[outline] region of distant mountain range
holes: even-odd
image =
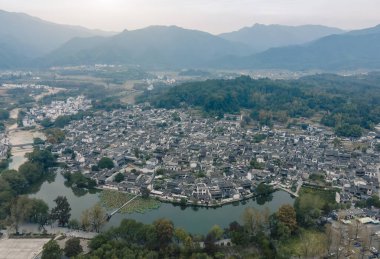
[[[43,64],[54,65],[64,65],[69,64],[73,65],[101,63],[135,64],[147,67],[160,68],[172,68],[197,67],[209,61],[225,55],[231,55],[242,56],[248,53],[253,53],[249,47],[242,44],[228,41],[208,33],[194,30],[189,30],[173,26],[152,26],[147,28],[131,31],[125,31],[112,37],[104,38],[95,37],[84,39],[73,39],[60,48],[41,59]]]
[[[352,31],[344,34],[327,36],[315,41],[306,44],[277,48],[273,48],[263,52],[246,57],[240,58],[236,57],[222,60],[220,60],[215,64],[223,64],[231,68],[247,68],[276,69],[285,68],[294,70],[313,69],[331,70],[354,69],[364,68],[369,69],[380,69],[380,25],[372,28],[361,30]]]
[[[57,48],[69,40],[75,37],[88,37],[96,35],[110,36],[115,33],[99,31],[101,30],[91,30],[78,26],[74,26],[62,25],[49,22],[21,13],[13,13],[0,10],[0,68],[11,68],[17,66],[26,66],[34,58],[45,55]]]
[[[247,45],[257,52],[261,52],[271,48],[302,44],[316,40],[323,37],[335,34],[341,34],[346,32],[340,29],[316,25],[291,26],[275,25],[270,25],[256,24],[251,27],[246,27],[234,32],[221,34],[218,36],[230,41],[239,42]]]
[[[46,67],[55,66],[76,65],[100,63],[141,65],[142,67],[159,69],[206,68],[252,69],[260,68],[303,69],[322,69],[331,70],[369,68],[380,68],[380,26],[368,29],[345,32],[339,29],[313,25],[298,26],[264,25],[257,24],[249,28],[244,28],[236,32],[214,35],[201,31],[184,29],[174,26],[152,26],[142,29],[115,33],[92,30],[81,27],[55,24],[23,14],[0,11],[0,69]]]

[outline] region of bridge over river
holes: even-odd
[[[135,196],[129,200],[120,207],[109,214],[106,215],[106,220],[109,221],[112,217],[114,215],[119,212],[119,211],[130,203],[138,197],[140,196],[138,195]]]

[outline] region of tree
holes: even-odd
[[[118,173],[118,175],[117,173],[114,179],[114,181],[119,183],[123,181],[124,181],[125,177],[126,176],[122,173]]]
[[[281,241],[286,240],[290,237],[292,233],[290,228],[282,222],[278,220],[277,216],[275,215],[274,214],[272,218],[271,229],[271,236],[275,239]]]
[[[309,226],[313,226],[317,223],[316,222],[321,215],[322,213],[322,209],[325,204],[325,203],[319,196],[308,193],[301,193],[301,195],[297,198],[295,202],[294,207],[296,211],[297,218],[297,222],[298,222],[304,226],[311,227]]]
[[[149,198],[150,194],[150,190],[146,187],[145,188],[144,186],[140,188],[141,194],[143,199],[145,199]]]
[[[44,169],[40,166],[40,164],[32,162],[26,162],[20,166],[19,169],[19,173],[25,177],[29,184],[33,184],[40,180],[42,177]]]
[[[75,238],[70,238],[70,239],[66,241],[64,251],[66,256],[69,257],[73,257],[79,255],[83,250],[82,246],[80,244],[80,240],[81,239],[73,237]]]
[[[0,121],[3,120],[8,120],[10,115],[9,112],[9,111],[2,109],[0,109]]]
[[[53,201],[56,203],[56,207],[53,208],[51,212],[51,216],[53,218],[51,219],[58,220],[59,227],[60,226],[65,226],[69,221],[71,214],[70,212],[71,210],[70,204],[68,202],[66,197],[64,196],[59,196]]]
[[[33,145],[44,145],[45,143],[46,142],[42,139],[37,137],[38,138],[34,138],[33,141]]]
[[[104,209],[98,204],[95,204],[90,210],[90,216],[91,224],[95,232],[99,232],[101,227],[105,224],[106,220],[106,213]]]
[[[259,196],[265,196],[270,194],[274,191],[273,190],[271,186],[264,183],[260,183],[257,187],[256,190],[256,194]]]
[[[254,208],[246,208],[243,213],[242,215],[242,219],[245,227],[248,232],[252,235],[256,235],[259,231],[263,230],[264,225],[265,221],[266,220],[261,212]]]
[[[11,204],[10,211],[10,215],[9,219],[11,223],[11,226],[15,229],[16,233],[18,233],[19,227],[20,224],[28,218],[31,208],[31,206],[29,198],[25,196],[18,196]]]
[[[346,124],[336,128],[335,131],[338,136],[348,137],[352,137],[357,138],[361,137],[363,132],[362,128],[358,125],[352,125]]]
[[[140,150],[137,148],[134,149],[134,154],[136,158],[139,158],[140,154]]]
[[[71,117],[69,116],[58,116],[54,122],[54,126],[58,128],[63,128],[70,123],[71,119]]]
[[[245,231],[244,227],[240,225],[237,221],[230,222],[228,230],[231,237],[231,240],[234,244],[239,245],[244,245],[248,243],[249,241],[249,236],[247,231]]]
[[[53,122],[48,118],[44,118],[40,123],[42,127],[43,126],[44,128],[48,128],[52,126],[53,126]]]
[[[91,220],[90,213],[89,209],[87,209],[83,211],[81,217],[81,226],[84,231],[89,231],[91,226]]]
[[[170,220],[166,219],[157,219],[153,224],[155,229],[156,235],[157,233],[158,243],[159,247],[167,247],[171,241],[173,237],[174,232],[174,228],[173,224]]]
[[[76,230],[80,229],[80,224],[78,220],[76,219],[70,219],[68,223],[68,228]]]
[[[205,246],[204,250],[207,254],[212,255],[214,255],[215,254],[217,250],[217,246],[215,244],[216,240],[217,241],[213,233],[208,233],[204,241],[204,246]]]
[[[184,244],[189,236],[187,232],[182,228],[175,228],[174,233],[174,237],[177,242],[178,243],[182,243]]]
[[[53,144],[61,143],[63,142],[65,138],[65,134],[61,129],[55,128],[50,128],[46,130],[45,133],[47,137],[47,142]]]
[[[303,258],[314,258],[318,257],[319,258],[324,254],[327,249],[326,248],[326,241],[325,243],[326,238],[324,234],[318,232],[304,231],[302,231],[300,236],[300,240],[299,255]]]
[[[98,168],[101,169],[112,169],[114,167],[114,163],[113,163],[112,159],[111,159],[107,157],[102,157],[98,163]]]
[[[10,186],[15,192],[15,193],[19,195],[20,194],[25,193],[25,192],[28,187],[28,182],[23,174],[18,172],[14,170],[7,170],[1,173],[4,180],[8,182]]]
[[[9,205],[12,200],[14,197],[14,192],[9,185],[9,183],[5,181],[1,176],[0,178],[0,219],[3,220],[8,216]]]
[[[262,163],[257,162],[257,160],[256,159],[252,159],[250,163],[250,166],[251,168],[260,170],[264,169],[264,164]]]
[[[34,199],[30,199],[31,209],[30,208],[29,218],[30,222],[38,224],[40,228],[44,228],[45,224],[46,225],[49,218],[49,208],[47,204],[42,200],[32,198]]]
[[[223,229],[218,225],[214,225],[211,229],[209,233],[212,233],[216,240],[217,240],[221,239],[224,233]]]
[[[182,197],[180,200],[180,205],[182,206],[186,206],[187,204],[187,199]]]
[[[290,229],[290,231],[294,233],[296,231],[297,227],[296,213],[293,207],[293,206],[286,204],[288,205],[282,205],[279,209],[277,213],[278,220]]]
[[[333,143],[334,147],[336,148],[340,146],[341,146],[341,140],[338,138],[334,138]]]
[[[58,244],[55,240],[51,240],[43,246],[43,249],[41,259],[60,259],[62,254],[62,252]]]
[[[45,170],[56,165],[56,159],[52,153],[49,150],[36,148],[32,152],[27,155],[29,161],[34,163],[38,164],[44,168]]]

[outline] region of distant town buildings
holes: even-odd
[[[35,126],[37,122],[46,119],[48,119],[53,122],[60,116],[65,116],[77,114],[80,111],[85,111],[92,108],[91,101],[87,99],[83,96],[79,96],[75,98],[70,96],[66,101],[54,101],[50,103],[52,104],[30,108],[24,117],[22,121],[24,127]]]

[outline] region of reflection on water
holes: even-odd
[[[188,231],[195,234],[205,234],[213,225],[217,224],[223,227],[227,227],[232,221],[240,221],[241,216],[245,208],[250,207],[254,207],[260,209],[268,208],[272,212],[276,211],[282,204],[293,204],[294,200],[288,193],[281,191],[272,194],[272,199],[263,205],[259,205],[258,202],[252,199],[245,201],[232,204],[217,208],[185,207],[168,203],[162,203],[160,208],[149,211],[143,214],[138,213],[126,214],[117,214],[113,216],[111,220],[107,223],[106,228],[119,225],[120,221],[125,218],[135,219],[144,223],[150,223],[159,218],[167,218],[173,221],[176,226],[185,228]],[[52,208],[55,204],[53,200],[59,195],[67,197],[72,209],[71,213],[73,218],[80,220],[81,212],[99,202],[99,197],[98,193],[91,193],[79,191],[65,186],[63,176],[58,172],[55,179],[52,183],[45,182],[37,193],[29,196],[42,199]]]

